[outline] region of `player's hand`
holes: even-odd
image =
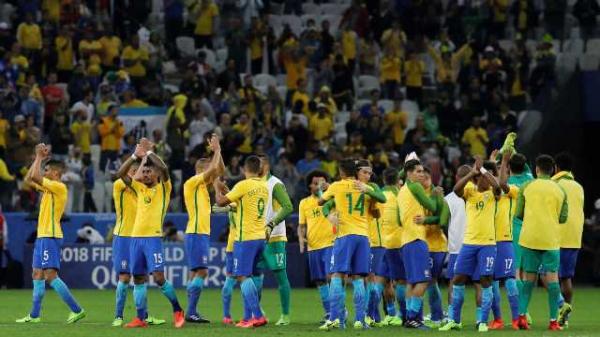
[[[444,191],[442,187],[440,186],[438,186],[433,189],[432,194],[436,196],[440,196],[444,195]]]
[[[152,142],[148,139],[144,137],[140,140],[139,144],[146,152],[148,151],[152,151],[154,147],[154,143]]]
[[[417,224],[424,224],[425,217],[421,215],[416,215],[413,219],[414,223]]]
[[[35,146],[35,156],[41,158],[43,158],[44,152],[46,150],[46,146],[44,143],[40,143]]]
[[[480,174],[480,170],[483,165],[483,161],[482,161],[481,157],[477,156],[475,158],[475,162],[472,169],[471,173],[475,175],[476,176]]]
[[[146,154],[147,151],[146,151],[142,145],[138,144],[135,149],[134,154],[137,158],[143,158]]]
[[[305,249],[305,244],[303,240],[299,242],[299,251],[302,255],[304,253]]]
[[[266,237],[266,241],[269,241],[270,238],[273,230],[275,226],[276,225],[271,222],[267,223],[265,230]]]
[[[500,150],[496,149],[495,150],[494,149],[490,155],[489,160],[495,162],[496,162],[497,154],[498,156],[499,151]]]
[[[366,184],[360,181],[356,180],[354,182],[354,187],[359,191],[362,193],[365,193],[369,191],[370,187]]]
[[[319,178],[318,181],[318,187],[321,191],[325,191],[330,186],[324,178]]]
[[[327,218],[331,224],[332,223],[335,227],[336,225],[336,228],[339,223],[339,217],[337,212],[331,212],[327,217]]]
[[[512,149],[508,149],[504,151],[502,155],[502,161],[506,163],[508,163],[512,155]]]
[[[220,151],[221,149],[220,145],[220,141],[217,134],[213,133],[209,141],[209,145],[212,151],[215,152]]]

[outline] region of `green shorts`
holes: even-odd
[[[258,263],[258,269],[268,269],[272,271],[276,271],[286,269],[287,264],[286,241],[281,241],[279,242],[272,242],[267,244],[264,250],[261,258]]]
[[[558,272],[560,261],[560,250],[538,250],[530,249],[525,247],[521,247],[522,257],[522,267],[525,272],[530,273],[538,273],[541,266],[545,272]]]
[[[513,224],[513,241],[514,255],[514,259],[513,263],[515,267],[515,270],[518,271],[522,269],[523,268],[522,263],[522,248],[519,244],[520,233],[522,225]]]

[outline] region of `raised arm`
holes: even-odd
[[[131,186],[132,179],[129,177],[128,173],[132,165],[139,159],[144,157],[145,152],[141,146],[137,144],[134,154],[124,162],[118,170],[116,176],[122,179],[127,186]]]
[[[463,197],[464,191],[464,189],[468,182],[470,182],[472,179],[480,174],[480,170],[482,163],[481,159],[477,158],[475,163],[471,171],[457,182],[456,183],[453,189],[454,193],[459,197]]]
[[[215,133],[214,133],[209,141],[209,144],[213,152],[213,156],[211,161],[209,165],[204,174],[206,181],[211,182],[216,178],[221,175],[224,171],[224,167],[219,140]]]
[[[505,151],[502,155],[502,159],[500,169],[499,179],[499,183],[500,187],[504,193],[509,193],[510,189],[508,182],[509,171],[508,164],[510,159],[511,153],[510,151]]]
[[[159,168],[160,172],[161,170],[162,178],[161,176],[162,181],[167,181],[170,179],[168,167],[160,157],[154,153],[150,151],[148,151],[146,157],[147,159],[152,162],[152,164]]]
[[[43,180],[43,176],[41,170],[41,165],[43,161],[49,156],[49,149],[45,144],[41,143],[35,146],[35,158],[26,177],[26,182],[29,184],[34,183],[42,186]]]

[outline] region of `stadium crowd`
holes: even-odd
[[[180,183],[194,174],[194,161],[206,152],[206,135],[215,132],[221,137],[229,184],[241,179],[241,159],[251,152],[270,156],[275,174],[283,180],[295,205],[306,192],[302,177],[318,167],[335,177],[339,159],[351,156],[370,159],[377,176],[388,166],[396,166],[410,151],[417,151],[431,171],[433,182],[451,190],[456,168],[474,155],[486,156],[489,149],[498,148],[508,132],[516,130],[518,113],[555,83],[555,38],[562,39],[567,5],[565,0],[472,1],[442,0],[353,1],[327,5],[336,12],[311,15],[319,5],[297,1],[239,0],[159,0],[161,9],[157,15],[151,1],[20,0],[0,2],[0,202],[5,210],[32,210],[36,203],[35,194],[21,183],[36,144],[42,141],[51,144],[54,157],[65,159],[69,170],[64,179],[73,186],[68,211],[110,211],[110,201],[97,205],[91,192],[113,179],[122,155],[131,155],[138,139],[146,135],[158,145],[154,151],[166,160],[177,178],[173,194],[181,195]],[[164,128],[149,130],[144,123],[126,131],[118,113],[120,108],[158,106],[167,108]],[[594,1],[578,0],[572,10],[586,36],[593,34],[598,7]],[[181,210],[181,198],[175,198],[171,208]],[[511,39],[510,49],[498,41]],[[275,15],[279,11],[296,17]],[[92,155],[99,145],[99,156]]]

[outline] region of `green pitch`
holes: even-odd
[[[176,331],[171,324],[172,320],[170,306],[165,298],[155,288],[149,292],[149,311],[153,316],[166,319],[168,323],[162,326],[131,330],[111,327],[114,309],[114,292],[110,290],[101,291],[93,290],[75,290],[74,295],[89,315],[83,320],[73,325],[65,324],[68,313],[67,308],[52,290],[48,289],[42,306],[42,323],[36,324],[17,325],[14,320],[27,314],[30,308],[31,290],[0,290],[0,336],[41,336],[46,337],[101,336],[105,337],[120,336],[198,336],[203,335],[218,336],[246,336],[251,335],[272,336],[378,336],[391,334],[428,335],[448,336],[481,335],[474,330],[474,310],[472,289],[466,294],[463,321],[466,327],[460,332],[443,333],[436,331],[419,331],[390,327],[356,331],[349,327],[344,331],[322,332],[317,329],[322,310],[317,290],[313,289],[293,289],[292,294],[292,325],[285,327],[277,327],[271,324],[264,328],[258,328],[251,331],[221,325],[221,306],[220,291],[216,290],[203,291],[199,311],[214,323],[206,325],[196,325],[188,324],[182,329]],[[554,333],[547,331],[547,297],[543,290],[537,289],[532,300],[531,311],[534,321],[531,331],[519,331],[518,336],[548,336],[556,334],[573,337],[600,336],[600,321],[597,314],[600,289],[588,288],[581,288],[576,290],[574,310],[568,330]],[[278,296],[276,290],[269,289],[264,292],[263,305],[268,317],[273,323],[277,320],[280,313]],[[233,295],[233,311],[234,319],[240,319],[241,312],[239,287]],[[130,291],[125,312],[127,322],[134,314],[133,297]],[[490,336],[515,336],[515,332],[506,327],[504,331],[489,331]],[[506,301],[503,298],[503,312],[506,323],[510,316]],[[185,309],[186,297],[184,291],[179,291],[178,296]],[[351,292],[347,292],[348,307],[352,314]],[[426,312],[430,311],[426,303]]]

